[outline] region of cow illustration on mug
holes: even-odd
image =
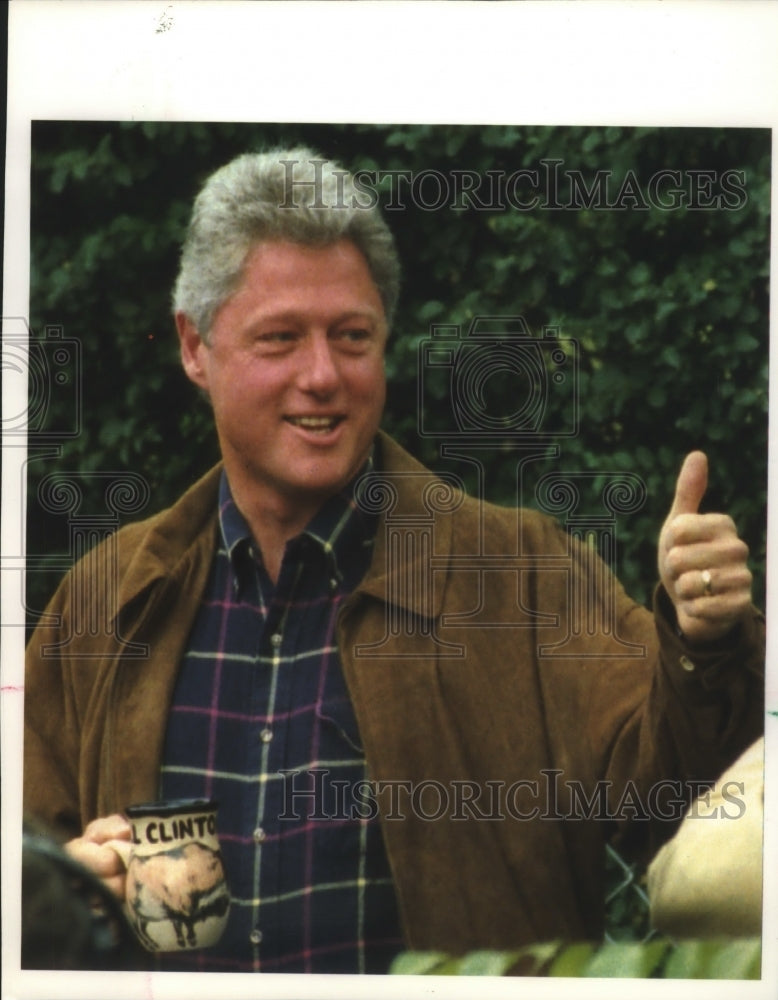
[[[231,902],[220,853],[216,824],[217,807],[215,803],[205,800],[177,800],[129,806],[124,812],[132,828],[131,841],[112,841],[111,845],[121,857],[127,869],[126,892],[126,909],[129,920],[139,941],[148,951],[170,951],[210,947],[218,941],[226,924]]]

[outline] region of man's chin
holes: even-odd
[[[315,469],[288,480],[287,487],[287,493],[290,499],[294,499],[306,506],[317,503],[321,504],[344,489],[356,473],[347,468],[324,471]]]
[[[300,464],[297,470],[293,468],[290,460],[289,481],[293,489],[304,495],[326,499],[344,489],[364,465],[369,453],[369,447],[364,454],[343,456],[332,455],[328,457],[314,458]]]

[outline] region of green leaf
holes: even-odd
[[[757,338],[750,334],[743,332],[737,332],[734,337],[734,346],[737,351],[749,352],[757,349],[763,346]]]
[[[761,979],[761,940],[757,938],[749,938],[724,943],[720,950],[711,959],[708,977],[718,979]]]
[[[577,977],[582,975],[595,950],[594,943],[579,943],[564,947],[560,953],[553,962],[549,970],[548,975],[558,977]]]
[[[720,946],[716,941],[705,941],[691,940],[680,942],[670,956],[665,967],[664,974],[666,978],[681,979],[699,979],[708,978],[709,967]]]
[[[426,975],[431,974],[446,963],[449,957],[446,953],[440,952],[409,951],[402,953],[395,958],[390,968],[390,974],[397,975]]]
[[[617,978],[648,978],[654,970],[669,947],[668,942],[660,940],[644,944],[631,942],[606,944],[598,950],[586,967],[583,973],[586,977]]]
[[[679,351],[675,345],[669,345],[661,349],[660,356],[663,363],[676,370],[682,368],[683,362]]]
[[[518,958],[518,952],[511,952],[483,950],[469,953],[460,961],[457,972],[458,975],[504,976]]]
[[[556,941],[529,945],[522,948],[514,954],[514,960],[509,968],[510,974],[525,976],[536,976],[548,974],[547,969],[549,964],[560,949],[560,942]]]
[[[751,255],[752,251],[749,241],[742,237],[740,237],[730,241],[728,249],[730,253],[737,257],[745,258]]]
[[[656,318],[658,322],[662,322],[679,309],[678,303],[676,301],[669,299],[663,299],[658,305],[656,311]]]
[[[629,271],[628,276],[629,281],[634,285],[641,285],[645,284],[651,280],[651,270],[649,266],[646,262],[640,262]]]

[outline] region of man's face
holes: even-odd
[[[325,247],[308,247],[282,241],[261,242],[248,254],[240,287],[216,313],[208,346],[185,317],[177,316],[184,366],[190,378],[210,395],[224,462],[231,481],[251,504],[277,509],[282,516],[297,509],[312,514],[324,500],[346,484],[366,459],[379,423],[385,399],[384,352],[388,331],[382,303],[363,256],[351,241],[343,240]]]

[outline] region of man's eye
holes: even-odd
[[[261,344],[271,346],[285,345],[293,342],[296,338],[296,334],[292,331],[277,330],[264,333],[258,336],[257,340]]]
[[[368,330],[361,328],[348,328],[340,331],[340,337],[350,343],[360,343],[370,339],[370,333]]]

